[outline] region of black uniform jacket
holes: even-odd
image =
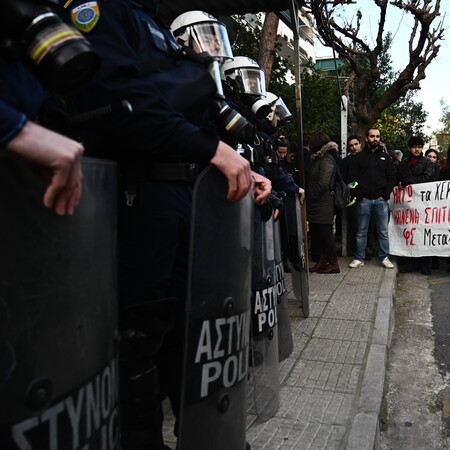
[[[178,48],[169,29],[157,20],[151,2],[147,1],[145,7],[131,0],[109,0],[100,2],[73,1],[67,9],[68,19],[84,33],[101,57],[102,61],[99,70],[89,83],[73,96],[72,100],[79,113],[128,99],[134,109],[132,115],[113,118],[95,127],[94,131],[84,133],[83,138],[88,154],[131,161],[175,161],[206,162],[213,158],[219,139],[211,130],[209,119],[209,106],[217,90],[206,68],[184,58],[174,56]]]
[[[0,55],[0,145],[5,144],[17,134],[21,131],[27,120],[34,120],[44,100],[45,96],[42,86],[20,62],[4,58]]]
[[[410,184],[414,184],[430,182],[435,180],[435,167],[432,161],[427,157],[420,155],[419,158],[412,158],[410,155],[401,161],[397,168],[397,177],[404,187]],[[417,160],[416,164],[407,164],[410,162]]]

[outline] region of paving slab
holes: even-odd
[[[386,269],[380,265],[378,260],[369,261],[361,268],[351,269],[347,267],[352,258],[339,258],[341,274],[309,274],[309,291],[310,313],[308,319],[303,316],[299,301],[294,297],[290,274],[286,274],[286,287],[288,291],[288,305],[294,342],[293,354],[280,363],[279,373],[280,385],[280,406],[272,418],[263,422],[249,411],[247,415],[247,440],[251,445],[252,450],[290,450],[377,449],[379,445],[379,416],[383,389],[386,359],[394,325],[393,308],[395,301],[396,279],[397,269]],[[175,447],[176,441],[171,431],[174,421],[166,402],[165,437],[167,444]]]

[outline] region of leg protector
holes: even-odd
[[[119,354],[119,363],[120,403],[122,446],[123,450],[131,450],[164,449],[162,434],[162,427],[163,417],[161,403],[164,397],[160,388],[158,369],[155,363],[155,357],[161,347],[167,333],[171,330],[173,322],[173,310],[174,299],[162,299],[154,302],[146,302],[123,311],[121,323],[121,334]]]

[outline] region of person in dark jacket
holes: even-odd
[[[356,135],[351,135],[347,140],[347,147],[348,151],[346,156],[340,161],[339,168],[342,179],[347,183],[349,183],[352,181],[349,174],[350,170],[350,166],[353,160],[355,155],[361,151],[362,147],[362,138]]]
[[[336,228],[340,229],[339,223],[343,224],[342,215],[346,215],[347,247],[348,254],[353,254],[355,250],[356,233],[357,229],[356,205],[353,205],[337,212],[336,223],[337,223]],[[350,177],[349,173],[351,164],[355,158],[356,154],[361,151],[363,139],[359,136],[355,135],[350,135],[347,140],[347,154],[343,159],[339,161],[339,168],[341,176],[345,183],[349,183],[353,181]],[[369,232],[369,237],[374,234]],[[373,225],[370,230],[373,231]],[[346,230],[342,229],[342,233]]]
[[[383,266],[390,269],[394,267],[389,258],[388,217],[388,207],[387,202],[395,184],[395,169],[391,158],[385,151],[380,142],[380,131],[375,128],[370,128],[367,133],[366,140],[366,145],[362,151],[357,154],[350,168],[350,176],[353,181],[357,181],[358,185],[356,189],[358,228],[356,239],[356,248],[355,259],[349,264],[350,268],[362,267],[364,263],[368,229],[371,216],[374,217],[378,238],[378,256]]]
[[[445,181],[450,180],[450,144],[447,149],[446,156],[440,160],[441,169],[439,175],[439,180],[441,181]],[[450,258],[447,257],[446,260],[447,265],[449,265],[450,263]],[[450,268],[448,268],[447,271],[450,272]]]
[[[419,136],[413,136],[409,138],[408,145],[408,154],[398,166],[397,178],[401,188],[411,184],[427,183],[433,180],[435,169],[431,160],[422,154],[424,142],[423,138]]]
[[[425,156],[431,160],[434,166],[434,173],[433,180],[431,181],[435,181],[439,180],[440,173],[441,167],[439,159],[439,155],[437,151],[433,148],[429,148],[425,153]]]
[[[447,152],[446,157],[441,159],[440,162],[441,168],[439,176],[439,180],[450,180],[450,158],[449,160],[450,154],[450,144],[447,150]]]
[[[292,177],[296,167],[295,162],[292,158],[291,145],[288,139],[284,136],[279,136],[275,142],[275,149],[278,155],[279,161],[279,165],[282,171],[288,175]],[[296,157],[296,155],[293,156]]]
[[[397,172],[397,168],[401,161],[403,157],[403,154],[400,149],[399,151],[398,149],[396,150],[389,150],[389,154],[391,157],[393,161],[396,170]]]
[[[435,167],[433,162],[422,154],[424,142],[423,138],[419,136],[410,136],[408,143],[408,147],[409,153],[398,166],[397,173],[397,177],[400,189],[408,185],[413,184],[425,183],[433,181],[435,176]],[[418,270],[425,275],[431,274],[430,262],[430,257],[421,257],[411,258],[403,257],[399,259],[399,272],[412,272]]]
[[[336,173],[338,156],[337,151],[338,147],[336,143],[331,141],[330,137],[324,133],[316,133],[309,136],[309,143],[311,154],[311,161],[309,170],[307,176],[307,187],[306,191],[307,207],[307,215],[311,240],[311,247],[320,254],[320,259],[318,263],[310,269],[310,271],[325,274],[340,272],[337,256],[335,241],[333,237],[334,207],[334,201],[331,191]]]

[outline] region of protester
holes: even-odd
[[[390,269],[395,268],[389,259],[389,247],[388,224],[389,219],[387,202],[395,184],[395,169],[392,160],[386,152],[380,142],[380,131],[376,128],[371,128],[367,131],[366,144],[363,150],[357,154],[350,169],[350,176],[352,180],[358,182],[355,192],[357,199],[357,207],[358,229],[356,236],[356,249],[355,258],[349,265],[350,269],[364,266],[368,229],[371,217],[374,217],[378,240],[378,256],[383,266]]]
[[[280,168],[286,173],[288,172],[287,159],[287,155],[289,151],[289,143],[287,139],[283,136],[279,136],[276,140],[275,143],[275,147],[274,147],[278,155]]]
[[[424,143],[424,139],[420,136],[411,136],[408,141],[408,155],[402,161],[398,167],[397,174],[398,183],[400,190],[411,184],[427,183],[434,180],[436,170],[435,166],[431,159],[426,157],[422,153]],[[401,257],[399,260],[399,271],[403,273],[406,272],[413,272],[419,270],[423,275],[431,275],[430,257],[423,257],[411,258]]]
[[[331,191],[334,184],[334,179],[337,167],[338,156],[337,152],[338,148],[337,144],[331,140],[327,134],[318,132],[309,136],[309,146],[311,153],[311,162],[307,178],[306,190],[307,208],[307,219],[309,223],[309,228],[312,248],[321,255],[318,263],[309,269],[310,271],[325,274],[340,273],[333,231],[334,215],[334,200]]]
[[[449,160],[450,154],[450,145],[448,146],[446,157],[442,159],[441,158],[440,164],[441,162],[441,168],[439,176],[439,180],[450,180],[450,158]]]
[[[131,117],[115,117],[82,136],[89,154],[119,161],[122,183],[119,200],[119,232],[118,241],[121,350],[120,363],[122,449],[142,448],[163,449],[161,401],[165,394],[169,397],[175,414],[179,412],[185,303],[188,263],[192,186],[197,172],[209,162],[216,166],[228,179],[228,201],[240,201],[253,186],[256,203],[261,204],[270,193],[270,181],[251,171],[249,163],[231,147],[219,139],[211,126],[210,105],[216,96],[217,88],[206,68],[194,59],[181,54],[169,29],[157,19],[155,2],[148,0],[139,2],[128,0],[99,2],[100,14],[92,14],[92,4],[75,1],[66,3],[68,15],[76,26],[86,35],[102,58],[102,63],[95,78],[70,99],[78,112],[128,99],[135,111]]]
[[[294,141],[290,141],[289,151],[287,156],[287,160],[289,165],[289,169],[291,170],[290,174],[293,178],[295,183],[299,185],[303,183],[301,175],[299,158],[301,157],[299,153],[298,144]],[[306,161],[305,161],[307,149],[303,149],[303,168],[305,174],[306,172]]]
[[[439,179],[439,178],[441,167],[439,160],[439,155],[438,153],[435,149],[431,148],[427,150],[426,149],[425,156],[427,157],[433,162],[434,168],[434,175],[432,181],[440,180]]]
[[[346,183],[350,183],[352,181],[349,174],[350,166],[353,160],[355,155],[361,151],[362,147],[362,138],[356,135],[351,135],[347,140],[347,146],[348,152],[346,156],[340,161],[339,166],[340,173],[342,178]]]
[[[279,159],[279,165],[283,172],[292,177],[297,170],[296,165],[295,159],[298,155],[296,153],[292,153],[292,146],[289,141],[285,136],[279,136],[275,142],[275,149],[277,152]]]
[[[450,145],[449,145],[447,149],[446,157],[440,160],[441,168],[439,175],[439,181],[449,181],[450,179]],[[449,256],[446,260],[447,265],[449,265],[450,263],[450,258]],[[450,268],[448,268],[447,271],[450,272]]]
[[[426,150],[425,155],[427,157],[433,162],[435,170],[433,181],[435,181],[439,180],[440,173],[441,169],[441,165],[439,160],[439,156],[438,152],[434,149],[432,148],[428,148],[430,149]],[[439,258],[435,256],[431,256],[431,268],[434,269],[438,269],[439,267]]]
[[[401,159],[402,161],[403,154],[400,150],[389,150],[389,152],[388,152],[394,164],[396,171]]]
[[[356,232],[357,228],[356,209],[356,205],[353,205],[342,210],[337,211],[336,224],[336,228],[339,230],[345,231],[342,226],[342,223],[345,223],[347,235],[347,250],[349,254],[354,254],[355,248]],[[356,135],[350,135],[347,140],[347,155],[339,161],[339,168],[342,179],[348,184],[353,181],[350,178],[349,172],[351,164],[355,158],[356,154],[360,152],[362,148],[362,138]],[[343,222],[342,218],[345,213],[347,221]]]

